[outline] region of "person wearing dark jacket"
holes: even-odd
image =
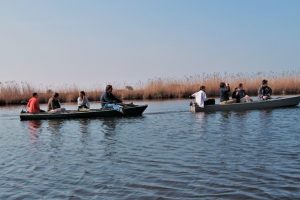
[[[106,108],[110,107],[114,107],[116,104],[121,103],[123,102],[112,94],[112,89],[113,91],[112,85],[107,85],[106,88],[105,92],[102,94],[100,100],[102,107]]]
[[[220,102],[224,102],[229,100],[230,92],[230,87],[228,83],[226,84],[223,82],[221,82],[220,85]]]
[[[251,102],[253,101],[247,94],[243,87],[243,85],[244,84],[240,83],[237,89],[236,96],[236,102],[239,103]]]
[[[237,88],[238,90],[237,86],[232,93],[232,99],[233,99],[237,100],[238,96]]]
[[[267,80],[263,80],[262,83],[262,84],[259,89],[258,92],[258,96],[260,100],[266,100],[271,98],[272,93],[272,89],[268,86],[268,82]]]

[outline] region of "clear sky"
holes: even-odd
[[[46,85],[51,84],[61,85],[74,83],[78,86],[94,86],[108,83],[129,84],[156,78],[180,78],[187,76],[205,73],[220,72],[260,72],[296,70],[300,69],[300,1],[296,0],[146,0],[54,0],[42,1],[26,0],[22,1],[12,0],[0,0],[0,82],[14,80]]]

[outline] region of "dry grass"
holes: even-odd
[[[233,90],[239,83],[243,83],[245,88],[250,95],[256,95],[262,79],[266,79],[269,80],[269,84],[272,88],[275,95],[290,94],[300,94],[300,72],[291,71],[293,72],[276,73],[272,73],[265,74],[261,73],[245,74],[241,73],[235,74],[222,74],[218,73],[197,75],[199,76],[186,77],[182,80],[164,79],[158,79],[149,81],[143,85],[136,88],[127,85],[125,88],[118,88],[114,90],[115,94],[125,100],[148,99],[161,99],[186,98],[199,89],[200,85],[206,85],[208,97],[217,97],[219,94],[219,83],[222,81],[230,83]],[[59,92],[61,101],[64,102],[76,102],[80,88],[74,86],[70,86],[62,88],[56,88],[56,91],[50,89],[38,90],[27,83],[17,83],[12,81],[10,82],[0,83],[0,105],[19,104],[23,99],[28,100],[31,96],[32,92],[38,92],[40,101],[42,103],[46,103],[50,96],[55,92]],[[98,90],[88,90],[86,92],[90,101],[98,101],[102,91]]]

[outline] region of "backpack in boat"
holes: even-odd
[[[207,99],[204,103],[204,105],[215,105],[215,99]]]

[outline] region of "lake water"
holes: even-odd
[[[259,111],[236,112],[222,113],[192,113],[188,112],[189,101],[180,100],[176,101],[148,102],[149,106],[143,116],[131,118],[91,119],[30,121],[20,121],[18,114],[21,107],[0,107],[0,199],[103,199],[107,200],[132,199],[247,199],[300,199],[300,107]],[[69,108],[75,108],[75,105],[65,105]]]

